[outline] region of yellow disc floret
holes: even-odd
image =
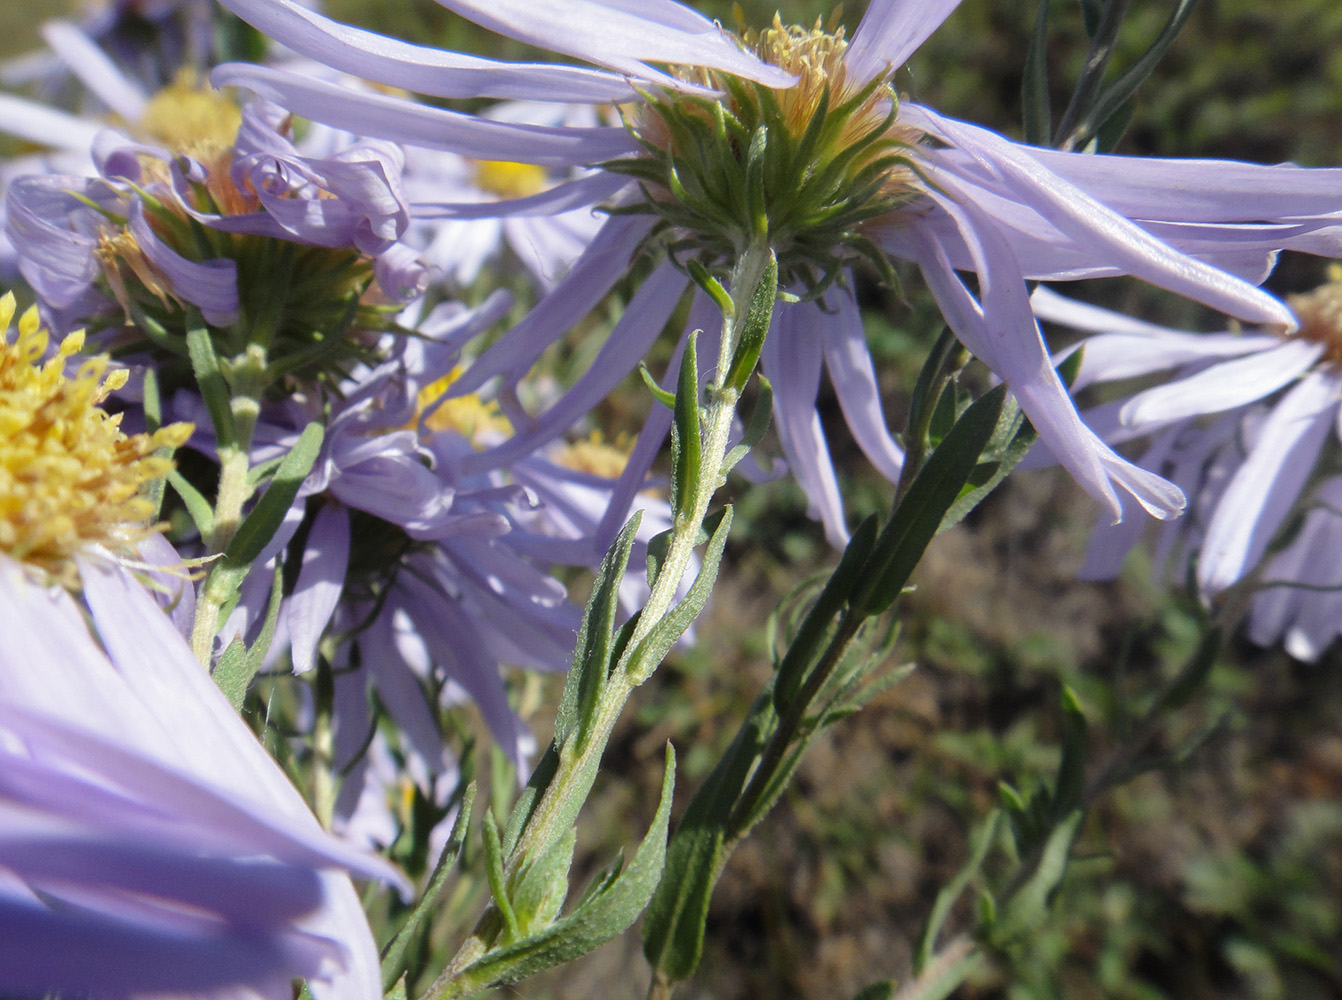
[[[417,396],[416,417],[414,423],[427,430],[440,433],[454,430],[478,448],[512,434],[511,423],[495,402],[483,400],[477,395],[470,394],[446,399],[442,398],[454,381],[460,376],[462,370],[459,365],[446,375],[420,389]]]
[[[241,109],[226,94],[196,81],[193,73],[185,72],[151,98],[138,124],[141,133],[168,146],[175,151],[206,158],[233,145],[241,120]]]
[[[1342,264],[1334,263],[1328,269],[1328,279],[1326,283],[1308,293],[1288,296],[1286,300],[1298,319],[1299,329],[1293,336],[1319,343],[1325,347],[1327,360],[1336,364],[1342,363]]]
[[[475,183],[482,190],[495,195],[502,199],[516,199],[541,193],[551,187],[546,169],[538,165],[505,161],[475,161]]]
[[[578,471],[610,479],[616,479],[625,471],[633,444],[626,435],[621,435],[613,442],[608,442],[600,430],[593,430],[587,437],[565,445],[552,458],[558,465]]]
[[[77,579],[72,556],[91,547],[119,553],[149,534],[155,506],[143,495],[145,486],[168,473],[172,461],[156,452],[181,446],[193,431],[190,424],[171,424],[151,434],[126,435],[120,429],[120,415],[112,416],[97,405],[126,382],[126,371],[107,372],[107,357],[86,357],[73,376],[66,374],[67,361],[83,347],[83,331],[68,335],[48,359],[48,332],[41,328],[35,309],[29,309],[19,320],[16,336],[8,330],[16,307],[13,295],[0,297],[0,551],[43,573],[48,580],[70,585]]]

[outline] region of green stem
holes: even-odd
[[[248,479],[250,467],[249,457],[245,448],[235,446],[222,453],[219,486],[214,515],[214,529],[207,541],[209,556],[221,555],[239,526],[243,508],[253,491]],[[212,578],[208,578],[198,601],[191,637],[191,647],[198,660],[209,670],[214,640],[218,629],[221,610],[230,595],[220,594],[210,585]]]
[[[566,804],[585,799],[594,778],[597,762],[633,690],[650,676],[656,664],[639,673],[630,669],[634,651],[675,606],[677,590],[690,565],[709,505],[724,478],[723,468],[739,392],[724,383],[753,298],[772,257],[769,245],[759,242],[747,248],[738,261],[731,278],[732,313],[724,318],[713,379],[706,389],[707,405],[701,427],[702,457],[697,483],[684,509],[674,509],[669,542],[647,600],[621,656],[612,669],[593,716],[587,740],[569,742],[561,749],[556,770],[505,863],[506,878],[563,832],[556,827],[568,813]],[[444,1000],[459,995],[454,979],[491,948],[497,925],[496,909],[490,905],[452,961],[424,995],[423,1000]]]

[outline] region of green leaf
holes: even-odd
[[[1224,642],[1224,633],[1219,627],[1212,627],[1204,634],[1192,656],[1179,673],[1157,697],[1148,715],[1152,718],[1183,707],[1204,684],[1219,656]]]
[[[723,385],[738,390],[744,387],[754,369],[770,327],[778,286],[778,265],[776,256],[770,248],[768,262],[758,284],[751,293],[750,305]]]
[[[664,389],[659,385],[644,363],[640,363],[640,374],[645,384],[653,394],[658,401],[670,409],[674,409],[675,403],[675,394]]]
[[[1085,118],[1081,127],[1090,135],[1094,134],[1132,98],[1170,48],[1193,12],[1197,0],[1179,0],[1168,20],[1157,37],[1147,51],[1099,96]]]
[[[268,487],[242,522],[225,550],[223,563],[231,567],[248,567],[278,530],[298,491],[315,463],[320,452],[325,431],[319,422],[313,421],[306,426],[291,451],[285,456]]]
[[[499,828],[491,810],[485,812],[482,828],[486,875],[494,904],[505,922],[506,930],[505,942],[517,941],[521,934],[518,921],[510,900],[505,879]]]
[[[993,435],[984,452],[996,457],[990,465],[980,464],[971,476],[969,484],[972,488],[962,490],[959,496],[946,513],[938,529],[938,534],[954,526],[988,496],[1024,458],[1036,440],[1037,434],[1025,418],[1014,398],[1008,398]],[[982,469],[988,473],[981,477],[976,474]]]
[[[248,684],[261,668],[273,640],[277,625],[283,597],[283,562],[276,559],[266,616],[256,640],[249,648],[247,656]]]
[[[785,713],[796,694],[801,689],[833,632],[835,616],[847,605],[855,588],[862,578],[877,535],[877,523],[875,515],[865,518],[854,532],[837,566],[802,622],[779,666],[772,693],[773,702],[779,714]]]
[[[423,894],[400,929],[383,950],[381,965],[384,991],[390,991],[398,981],[403,983],[402,977],[405,971],[405,956],[419,929],[427,918],[436,910],[436,905],[460,854],[468,831],[476,793],[476,786],[473,781],[466,790],[450,834]]]
[[[921,975],[934,957],[937,939],[955,903],[981,869],[999,832],[1002,815],[1000,811],[994,810],[970,837],[970,856],[964,867],[940,890],[924,927],[914,955],[913,967],[915,975]]]
[[[1006,399],[1006,386],[999,385],[979,399],[968,409],[925,463],[878,538],[864,574],[864,581],[853,597],[854,610],[866,615],[881,613],[899,596],[908,578],[968,479],[995,430]]]
[[[732,470],[748,453],[762,441],[771,421],[773,409],[773,394],[772,385],[762,373],[757,378],[760,392],[746,424],[742,439],[725,456],[722,469],[724,475]]]
[[[1074,691],[1064,684],[1061,697],[1063,716],[1062,754],[1054,790],[1051,798],[1049,819],[1051,824],[1057,824],[1074,810],[1082,807],[1085,784],[1085,765],[1089,748],[1089,729],[1087,721]]]
[[[570,740],[575,740],[580,753],[586,742],[592,716],[612,667],[612,644],[619,607],[619,591],[641,521],[642,511],[635,511],[610,548],[598,569],[579,632],[572,667],[567,676],[556,718],[554,739],[557,749],[562,751]]]
[[[246,648],[241,636],[235,636],[222,653],[212,675],[217,685],[224,693],[235,710],[241,709],[251,677],[247,674],[247,663]]]
[[[909,411],[910,415],[909,426],[916,427],[923,423],[923,408],[931,401],[931,396],[946,367],[959,348],[958,340],[949,328],[943,328],[922,366],[911,395]]]
[[[665,870],[649,908],[642,927],[645,957],[655,972],[674,981],[684,979],[694,971],[700,959],[710,897],[725,862],[726,827],[762,749],[778,722],[767,692],[758,697],[732,743],[691,800],[668,847]]]
[[[202,537],[208,538],[214,531],[214,511],[208,500],[187,480],[177,470],[167,473],[167,481],[182,500],[189,514]]]
[[[494,949],[466,968],[458,978],[449,983],[443,997],[460,997],[490,986],[510,984],[586,954],[629,927],[644,909],[660,878],[665,860],[667,829],[674,785],[675,753],[668,743],[660,801],[649,831],[627,868],[601,881],[579,906],[541,932],[501,948]]]
[[[543,849],[538,856],[525,862],[509,880],[509,896],[522,936],[529,936],[549,926],[562,908],[568,892],[568,878],[576,843],[576,827],[570,826],[555,840]]]
[[[712,590],[732,521],[732,506],[728,506],[718,513],[719,523],[712,531],[699,571],[684,598],[665,615],[640,642],[629,656],[626,671],[635,684],[642,683],[661,662],[674,644],[693,622],[705,604]]]
[[[1049,0],[1039,0],[1035,26],[1027,53],[1022,84],[1022,98],[1025,138],[1026,142],[1035,145],[1046,145],[1050,143],[1052,128],[1046,50],[1049,7]]]
[[[697,286],[713,299],[724,316],[729,319],[733,317],[735,308],[732,298],[718,279],[711,274],[697,258],[690,258],[687,265],[690,276]]]
[[[218,451],[234,448],[237,438],[230,404],[231,393],[222,374],[208,328],[202,323],[188,330],[186,336],[188,351],[194,375],[210,416],[215,433]]]
[[[1071,849],[1085,815],[1084,811],[1078,809],[1068,815],[1050,834],[1040,854],[1039,860],[1028,880],[1021,887],[1004,905],[994,929],[993,940],[1003,943],[1034,930],[1043,920],[1050,900],[1065,874],[1069,862]]]
[[[700,403],[696,345],[698,331],[689,333],[681,362],[674,405],[671,445],[672,453],[672,512],[678,517],[692,509],[702,470]]]

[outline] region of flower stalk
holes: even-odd
[[[701,398],[692,345],[686,352],[675,404],[679,418],[688,412],[697,448],[678,441],[671,527],[651,580],[651,591],[643,609],[628,621],[610,647],[609,662],[598,666],[604,677],[588,715],[572,739],[557,725],[556,740],[538,766],[528,788],[543,788],[527,813],[525,798],[503,836],[503,877],[495,895],[514,889],[570,833],[575,815],[590,791],[605,745],[632,692],[650,676],[681,632],[687,627],[707,596],[730,522],[729,510],[716,528],[704,568],[686,596],[677,601],[677,592],[702,536],[710,504],[729,467],[729,438],[741,389],[731,378],[741,367],[732,365],[739,344],[763,339],[763,332],[750,328],[762,320],[767,325],[777,287],[777,262],[768,244],[758,240],[743,250],[733,270],[713,377]],[[516,935],[512,920],[505,924],[498,901],[488,906],[472,934],[424,996],[424,1000],[443,1000],[468,994],[486,985],[471,974],[493,951]],[[576,664],[569,685],[582,684],[580,665]],[[523,815],[521,828],[513,831],[518,814]],[[757,303],[767,298],[770,309],[762,310]],[[584,637],[578,640],[582,656]]]

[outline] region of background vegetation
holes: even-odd
[[[1091,721],[1096,759],[1120,736],[1129,706],[1178,664],[1196,641],[1198,609],[1151,584],[1150,568],[1136,561],[1118,582],[1091,585],[1074,581],[1095,507],[1061,476],[1018,473],[965,524],[933,544],[893,654],[918,668],[866,710],[820,739],[793,791],[733,860],[713,909],[706,959],[685,997],[846,998],[876,978],[906,975],[914,941],[936,892],[964,861],[966,831],[995,803],[1000,779],[1026,788],[1052,774],[1057,762],[1058,691],[1063,680],[1076,689]],[[1096,811],[1084,832],[1078,862],[1046,924],[958,995],[961,999],[1322,1000],[1342,994],[1342,655],[1335,650],[1311,666],[1236,641],[1212,672],[1208,694],[1180,719],[1187,732],[1206,735],[1202,749],[1169,770],[1140,777]],[[1136,103],[1121,152],[1342,164],[1342,5],[1333,0],[1206,0]],[[699,644],[654,676],[612,746],[611,763],[578,841],[593,845],[593,868],[651,812],[665,739],[680,748],[685,789],[703,775],[768,670],[762,623],[801,576],[832,557],[794,488],[778,483],[742,492],[732,550]],[[966,0],[900,76],[900,87],[938,109],[1019,136],[1021,68],[1036,7],[1018,0]],[[909,384],[935,327],[913,281],[907,307],[873,282],[863,288],[893,424],[900,424]],[[628,970],[641,968],[637,938],[629,936],[519,992],[531,999],[638,996]],[[487,40],[428,0],[327,0],[329,12],[390,32],[478,48]],[[1064,103],[1085,49],[1078,3],[1055,0],[1049,59],[1058,104]],[[1115,281],[1084,290],[1164,322],[1212,323],[1197,309]],[[854,447],[837,444],[848,497],[857,514],[883,506],[889,487],[871,477]],[[2,4],[0,47],[14,54],[35,44],[35,22],[55,6]],[[1135,0],[1119,61],[1141,51],[1168,14],[1168,0]],[[1279,292],[1305,287],[1318,277],[1318,263],[1287,260],[1273,281]],[[542,740],[557,686],[539,691],[533,721]],[[814,19],[816,4],[783,3],[784,20]],[[744,4],[755,24],[772,14],[771,5]],[[730,4],[701,5],[728,20]]]

